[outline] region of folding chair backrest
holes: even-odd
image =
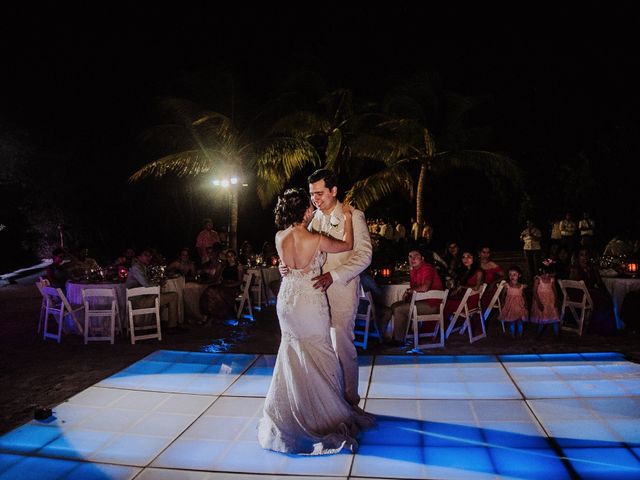
[[[581,336],[583,332],[585,321],[588,317],[587,316],[593,309],[593,301],[586,286],[582,280],[578,281],[572,280],[558,279],[559,284],[563,298],[560,315],[561,315],[562,330],[573,331],[577,333]],[[567,308],[570,311],[577,324],[575,327],[571,325],[565,325],[565,316]]]
[[[584,281],[580,280],[579,281],[564,279],[557,279],[564,299],[563,303],[578,305],[583,305],[589,308],[593,306],[593,302]]]
[[[409,327],[413,328],[413,337],[414,349],[437,348],[444,347],[445,337],[444,312],[449,290],[432,290],[425,292],[414,292],[410,303],[409,316],[406,337],[410,338],[409,331]],[[438,312],[429,314],[418,314],[416,302],[429,300],[436,299],[440,301]],[[435,322],[433,329],[425,332],[420,330],[420,324],[425,322]],[[428,338],[436,340],[424,343],[421,343],[421,338]],[[439,341],[435,339],[439,337]]]
[[[247,318],[253,319],[253,310],[251,302],[251,288],[253,280],[254,274],[253,272],[246,272],[243,277],[241,285],[241,292],[236,299],[237,303],[238,302],[236,314],[236,318],[239,320],[243,313],[246,307],[248,313]]]
[[[111,288],[93,288],[89,289],[83,289],[82,291],[83,299],[87,299],[91,297],[108,298],[115,298],[115,291]]]
[[[150,295],[160,295],[160,286],[153,286],[151,287],[139,287],[131,288],[126,290],[126,296],[127,302],[131,298],[139,296]]]
[[[42,288],[46,286],[50,286],[50,283],[48,279],[43,277],[39,277],[39,278],[35,283],[38,289],[41,294],[43,293]]]
[[[381,335],[375,323],[375,310],[373,298],[370,292],[365,292],[361,286],[360,291],[358,309],[356,313],[354,332],[355,337],[354,341],[354,345],[359,346],[366,350],[367,348],[369,336],[381,340]],[[373,331],[370,330],[373,321]]]
[[[502,308],[502,303],[501,296],[505,286],[507,282],[505,280],[501,280],[496,286],[496,288],[491,298],[488,303],[483,315],[483,321],[487,322],[486,321],[494,308],[498,309],[499,314]]]
[[[160,291],[160,286],[154,286],[152,287],[139,287],[131,288],[126,290],[126,296],[131,343],[135,344],[136,340],[151,339],[157,338],[160,342],[162,340],[159,309]],[[131,300],[137,297],[143,297],[146,296],[155,296],[154,306],[146,306],[139,308],[134,308]],[[150,325],[140,326],[136,326],[134,318],[137,316],[146,316],[152,314],[155,318],[155,322]],[[150,330],[154,333],[137,335],[137,331],[141,331]]]

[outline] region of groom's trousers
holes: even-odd
[[[351,405],[358,405],[360,398],[358,394],[358,358],[354,340],[355,317],[358,305],[359,279],[355,278],[347,285],[331,285],[327,291],[331,313],[331,335],[333,346],[339,360],[343,375],[345,392],[344,393],[345,398]]]

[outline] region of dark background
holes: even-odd
[[[232,117],[238,126],[247,125],[274,97],[291,86],[307,86],[309,90],[350,88],[360,101],[380,102],[395,85],[419,74],[427,77],[441,90],[479,99],[476,121],[490,128],[482,149],[503,152],[515,160],[525,173],[525,192],[503,184],[498,191],[478,172],[455,172],[427,185],[426,210],[439,243],[454,239],[465,244],[489,243],[495,249],[518,249],[524,218],[531,215],[545,232],[552,216],[571,210],[577,218],[587,209],[596,220],[600,243],[624,229],[638,227],[637,177],[630,173],[638,154],[638,21],[630,2],[586,2],[564,5],[548,2],[514,2],[472,6],[456,3],[416,6],[401,2],[385,8],[322,3],[240,8],[210,3],[174,3],[169,6],[109,4],[66,5],[52,2],[37,7],[30,5],[5,7],[0,22],[1,87],[0,92],[0,222],[1,272],[27,264],[56,240],[56,224],[64,223],[68,244],[86,243],[98,261],[109,262],[127,246],[156,245],[170,258],[181,245],[192,246],[203,216],[212,217],[219,229],[227,222],[227,200],[206,187],[203,179],[174,179],[128,184],[127,177],[152,158],[140,147],[140,132],[154,124],[153,101],[159,94],[186,98]],[[256,248],[274,235],[271,209],[261,209],[251,184],[240,195],[239,240],[250,239]],[[368,217],[391,216],[407,223],[415,208],[395,195],[367,210]],[[304,174],[296,182],[304,187]]]

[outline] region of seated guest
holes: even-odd
[[[127,277],[126,284],[127,289],[139,287],[149,287],[153,286],[148,276],[147,269],[150,264],[152,257],[151,249],[143,249],[134,260]],[[165,332],[171,334],[183,332],[186,329],[178,325],[178,296],[176,292],[162,292],[160,295],[160,307],[168,306],[168,328]],[[135,300],[134,308],[144,308],[153,306],[154,301],[154,297],[140,297]]]
[[[380,288],[371,274],[369,267],[359,274],[360,284],[364,292],[370,292],[374,303],[375,319],[374,319],[376,327],[381,336],[380,341],[387,342],[392,339],[386,335],[386,330],[383,331],[383,322],[385,330],[387,327],[392,314],[391,308],[383,303],[383,292]],[[357,313],[364,313],[360,311]]]
[[[458,308],[463,297],[466,292],[467,288],[471,288],[476,291],[480,290],[484,277],[483,271],[478,262],[476,261],[472,252],[468,250],[463,250],[462,258],[462,266],[456,273],[456,287],[452,290],[448,296],[444,312],[445,322]],[[469,305],[470,307],[474,308],[478,305]]]
[[[275,257],[277,260],[278,254],[273,242],[265,241],[262,247],[261,255],[264,263],[268,265],[272,264],[271,260]]]
[[[583,280],[588,290],[593,302],[593,312],[589,321],[588,332],[603,335],[611,335],[616,333],[616,322],[613,309],[613,303],[609,293],[601,280],[599,272],[594,266],[590,260],[589,250],[583,248],[578,251],[570,273],[570,280]],[[571,316],[565,315],[565,320]],[[568,294],[571,297],[570,291]]]
[[[88,256],[89,251],[87,247],[82,246],[76,251],[76,255],[66,267],[70,277],[73,280],[79,280],[88,277],[92,270],[97,270],[100,268],[96,260]]]
[[[447,247],[447,251],[445,253],[442,258],[447,264],[448,274],[447,276],[455,279],[456,273],[462,264],[460,253],[460,248],[456,242],[450,242]]]
[[[44,276],[49,282],[52,287],[64,289],[68,278],[68,273],[65,265],[63,265],[64,255],[64,250],[60,248],[55,248],[52,253],[52,258],[53,262],[49,265],[45,271]]]
[[[203,293],[200,299],[200,310],[203,318],[198,324],[202,324],[208,321],[223,321],[233,317],[235,310],[235,299],[237,295],[244,276],[244,268],[238,263],[236,253],[232,250],[226,251],[226,263],[219,262],[217,267],[220,274],[213,274],[218,281],[208,287]]]
[[[189,248],[184,248],[179,251],[178,258],[172,262],[167,266],[167,273],[172,274],[180,274],[186,278],[190,279],[194,277],[196,273],[195,263],[190,259]]]
[[[558,250],[556,258],[552,258],[555,262],[556,279],[569,279],[571,267],[571,260],[569,251],[562,245]]]
[[[117,266],[122,266],[128,269],[132,266],[133,261],[135,257],[135,250],[130,247],[126,248],[122,255],[115,260],[114,265]]]
[[[410,302],[414,292],[426,292],[430,290],[443,290],[443,286],[440,278],[435,268],[432,264],[426,262],[425,257],[421,251],[415,248],[411,248],[408,254],[408,259],[410,267],[410,286],[405,292],[401,301],[393,303],[388,311],[383,316],[380,321],[379,332],[385,332],[392,315],[394,320],[393,333],[393,338],[389,345],[396,346],[403,346],[407,328],[409,313]],[[440,301],[435,299],[421,301],[416,304],[418,314],[428,314],[435,313],[439,310]]]
[[[205,253],[204,258],[207,260],[200,266],[199,272],[202,278],[209,281],[211,283],[217,284],[221,282],[221,278],[222,270],[224,266],[221,258],[222,246],[219,242],[213,245],[205,248]]]
[[[252,246],[249,241],[244,241],[240,248],[239,257],[240,262],[244,265],[250,265],[255,256],[255,253]]]

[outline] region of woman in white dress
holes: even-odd
[[[278,295],[277,310],[282,336],[270,388],[265,401],[264,412],[258,428],[258,439],[263,448],[281,452],[314,455],[339,453],[342,449],[355,451],[358,445],[356,437],[361,429],[373,426],[374,418],[357,407],[353,407],[345,401],[342,374],[330,337],[330,317],[326,294],[320,289],[314,289],[311,279],[319,275],[326,253],[336,253],[351,250],[353,242],[352,208],[345,206],[345,241],[308,231],[307,227],[313,216],[313,209],[308,195],[303,189],[289,189],[279,199],[276,209],[276,224],[281,230],[276,235],[276,247],[280,258],[289,268],[289,272],[283,279]]]

